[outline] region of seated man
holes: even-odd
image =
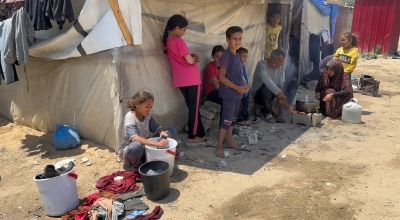
[[[256,117],[261,116],[265,117],[266,121],[271,123],[275,122],[274,116],[279,116],[280,110],[282,106],[290,112],[288,113],[293,113],[293,107],[288,103],[287,98],[284,94],[283,90],[284,82],[284,78],[283,63],[285,58],[285,54],[281,49],[277,49],[272,52],[270,56],[267,60],[263,60],[258,63],[254,74],[252,88],[252,94],[254,94],[254,101],[255,111]]]

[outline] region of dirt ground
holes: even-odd
[[[175,161],[178,165],[171,180],[171,194],[165,199],[156,203],[145,200],[152,208],[159,203],[165,212],[162,219],[371,219],[400,219],[400,126],[400,60],[380,59],[376,60],[360,60],[355,74],[368,73],[381,81],[379,98],[355,93],[363,108],[362,124],[348,124],[339,120],[324,119],[322,127],[310,128],[289,124],[269,124],[263,121],[253,126],[260,133],[257,145],[251,145],[251,152],[239,151],[230,151],[231,156],[224,160],[227,164],[221,165],[221,160],[214,157],[214,149],[206,147],[189,147],[181,146],[186,155]],[[35,184],[32,178],[46,165],[68,158],[76,158],[78,178],[77,182],[80,199],[94,191],[97,179],[114,171],[122,169],[121,163],[117,161],[116,155],[105,147],[86,140],[78,149],[63,151],[55,151],[52,146],[51,134],[47,134],[0,119],[0,219],[53,219],[46,216]],[[80,162],[84,157],[89,159],[92,165],[88,166]],[[243,137],[237,141],[246,142]]]

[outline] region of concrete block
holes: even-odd
[[[213,120],[205,119],[207,118],[202,117],[202,123],[205,131],[207,131],[211,128],[213,127]]]
[[[211,120],[215,118],[216,114],[216,113],[210,111],[203,107],[201,107],[199,111],[200,111],[200,115],[205,118]]]
[[[220,116],[221,115],[217,114],[213,121],[213,126],[215,126],[219,127],[220,121]]]
[[[218,108],[214,106],[204,106],[204,108],[211,112],[218,114],[220,113],[221,108]]]
[[[318,113],[314,113],[313,115],[312,113],[312,121],[311,125],[314,127],[315,127],[321,124],[322,120],[322,114]]]
[[[311,113],[306,114],[302,113],[295,112],[297,113],[294,113],[293,118],[293,124],[297,124],[304,125],[308,127],[311,127],[311,123],[312,115]]]
[[[218,110],[218,112],[220,111],[221,107],[218,103],[213,102],[209,101],[205,101],[203,105],[204,106],[210,107]]]

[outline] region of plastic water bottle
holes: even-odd
[[[253,145],[257,143],[257,133],[253,133],[248,136],[248,141],[250,145]]]

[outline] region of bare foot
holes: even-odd
[[[203,139],[199,137],[194,137],[196,138],[189,139],[188,137],[187,142],[187,143],[191,143],[198,144],[204,143],[204,140]]]
[[[217,147],[215,151],[216,157],[224,158],[224,153],[223,148],[221,148]]]
[[[228,140],[230,141],[226,141],[227,144],[230,148],[235,149],[239,149],[239,148],[238,144],[234,143],[233,140]]]

